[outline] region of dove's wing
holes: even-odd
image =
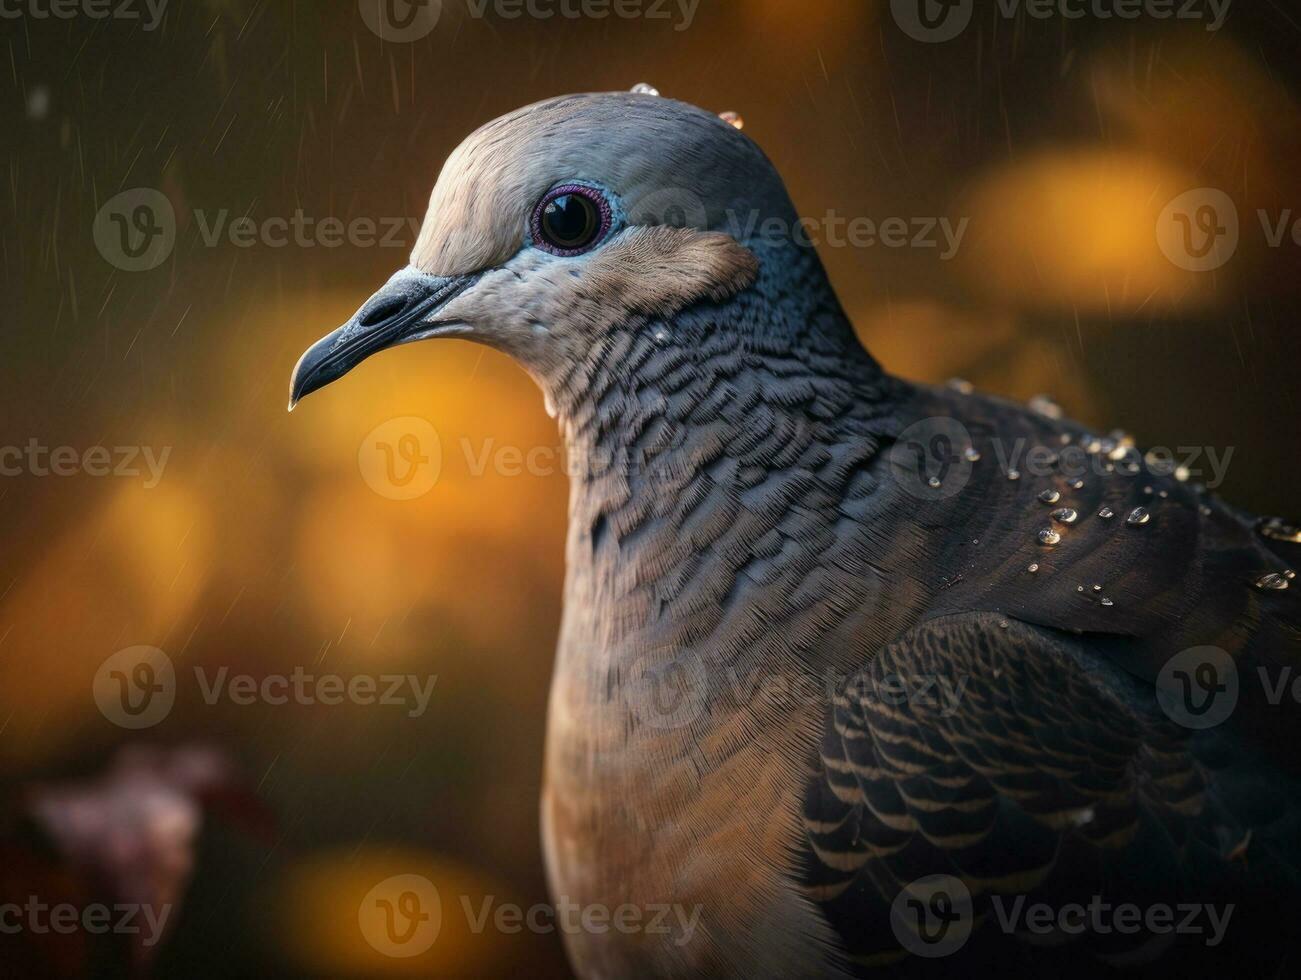
[[[1300,801],[1294,784],[1270,769],[1228,724],[1198,731],[1175,722],[1157,702],[1153,687],[1113,665],[1123,641],[1086,639],[995,614],[968,613],[928,621],[888,646],[836,698],[821,746],[822,769],[805,797],[805,884],[863,967],[891,965],[908,975],[1008,975],[1007,969],[1051,969],[1061,975],[1104,976],[1112,967],[1207,976],[1210,963],[1247,968],[1250,975],[1274,975],[1286,960],[1293,930],[1278,919],[1288,897],[1296,897]],[[926,886],[904,895],[899,916],[890,911],[906,885],[936,874],[961,880],[972,896],[971,934],[954,953],[932,959],[910,954],[899,938],[920,906],[907,906],[909,896],[926,898]],[[1112,909],[1130,902],[1143,911],[1167,904],[1177,926],[1198,906],[1187,926],[1203,932],[1173,936],[1144,928],[1128,934],[1088,927],[1076,933],[1028,934],[1026,918],[1039,903],[1074,926],[1072,903],[1087,909],[1096,896]],[[1217,945],[1207,944],[1226,917],[1228,926]],[[963,906],[941,898],[940,912]]]

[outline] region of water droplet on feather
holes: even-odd
[[[1301,544],[1301,527],[1287,522],[1280,518],[1274,517],[1261,520],[1256,530],[1264,537],[1275,540],[1296,544]]]
[[[1288,580],[1283,574],[1277,573],[1268,573],[1257,580],[1255,583],[1256,588],[1263,590],[1281,590],[1286,589],[1290,586]]]
[[[1040,394],[1031,398],[1028,403],[1028,408],[1035,413],[1051,419],[1062,419],[1063,409],[1048,395]]]

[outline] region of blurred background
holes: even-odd
[[[528,377],[499,355],[454,340],[377,356],[342,384],[285,413],[289,373],[303,348],[340,323],[405,260],[443,158],[478,124],[530,101],[572,91],[627,89],[638,81],[715,111],[733,110],[785,176],[799,212],[816,220],[934,220],[936,248],[824,241],[820,253],[866,344],[890,371],[925,381],[964,377],[980,389],[1022,399],[1044,392],[1097,430],[1124,427],[1143,445],[1210,447],[1228,462],[1219,494],[1256,512],[1296,514],[1301,208],[1298,4],[1276,0],[1191,5],[1195,17],[1098,14],[1112,3],[1036,18],[1018,3],[959,4],[960,31],[936,41],[911,2],[668,1],[626,5],[534,3],[447,1],[422,10],[354,0],[138,0],[119,16],[93,17],[94,0],[56,17],[48,0],[6,0],[3,11],[4,153],[0,210],[0,482],[0,902],[47,894],[76,902],[163,896],[175,904],[165,939],[146,952],[76,936],[0,935],[28,975],[293,976],[567,976],[559,936],[471,929],[461,907],[545,902],[537,817],[548,679],[559,615],[566,486],[557,433]],[[205,698],[204,678],[292,674],[437,677],[426,706]],[[391,957],[358,926],[358,906],[376,885],[400,873],[426,876],[443,896],[439,938],[419,956]],[[139,729],[104,701],[123,649],[158,648],[174,672],[174,701]],[[1157,231],[1184,213],[1189,224],[1186,255]],[[414,482],[384,467],[394,461],[424,468]],[[966,228],[955,250],[938,228]],[[1208,254],[1197,235],[1226,234]]]

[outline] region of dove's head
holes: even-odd
[[[646,94],[609,93],[559,97],[515,111],[481,127],[452,153],[439,176],[410,263],[369,299],[349,322],[308,349],[294,371],[290,404],[340,377],[371,354],[408,341],[448,336],[475,340],[509,353],[551,394],[598,350],[638,331],[666,339],[677,335],[665,326],[691,308],[718,308],[746,292],[766,301],[776,319],[754,315],[755,302],[745,315],[717,318],[738,331],[737,344],[747,343],[746,332],[766,332],[765,345],[780,344],[783,331],[797,345],[827,306],[797,297],[830,293],[812,248],[798,245],[797,221],[780,176],[752,140],[716,115],[681,102]]]

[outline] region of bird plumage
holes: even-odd
[[[439,334],[466,336],[512,353],[542,386],[573,457],[564,613],[550,704],[542,827],[554,895],[584,905],[674,905],[700,914],[690,941],[645,933],[579,931],[565,938],[583,976],[834,976],[875,970],[976,972],[1044,962],[1057,971],[1193,969],[1248,953],[1265,973],[1291,962],[1288,936],[1270,913],[1297,895],[1297,703],[1271,696],[1298,665],[1301,611],[1285,573],[1301,548],[1146,460],[1123,440],[969,391],[913,385],[886,375],[858,343],[772,166],[744,135],[697,108],[645,95],[613,94],[559,98],[503,117],[468,139],[445,166],[411,264],[351,322],[308,352],[295,375],[295,398],[336,377],[378,346]],[[1119,902],[1233,902],[1243,909],[1209,954],[1196,936],[1028,935],[999,924],[1003,899],[1072,905],[1101,893]],[[1156,697],[1172,657],[1199,647],[1220,647],[1236,672],[1238,705],[1218,727],[1191,728]],[[550,186],[583,180],[608,195],[616,220],[609,236],[578,256],[549,254],[531,235],[527,217]],[[969,938],[941,960],[916,951],[891,910],[917,881],[940,874],[970,892]]]

